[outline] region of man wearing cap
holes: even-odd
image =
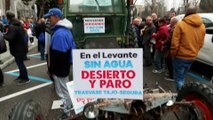
[[[197,11],[196,7],[192,6],[190,6],[187,10],[185,16],[181,22],[177,23],[173,35],[171,47],[171,55],[173,58],[173,62],[174,78],[176,82],[177,88],[177,90],[180,90],[182,86],[183,86],[185,82],[184,77],[186,73],[190,68],[197,55],[199,51],[202,47],[204,42],[205,32],[205,27],[200,16],[195,12]]]
[[[56,8],[51,8],[48,13],[43,16],[48,19],[52,28],[54,32],[51,39],[50,48],[48,54],[48,60],[49,72],[53,78],[55,84],[56,92],[61,99],[62,99],[64,108],[64,112],[61,117],[61,119],[65,119],[69,117],[70,115],[70,111],[72,107],[72,103],[68,92],[66,84],[69,80],[69,77],[70,67],[72,64],[72,49],[76,48],[72,34],[70,30],[72,27],[72,23],[66,19],[62,19],[63,15],[62,11],[60,9]]]

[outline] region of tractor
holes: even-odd
[[[177,93],[166,92],[162,87],[158,86],[156,89],[144,88],[144,100],[134,100],[112,99],[99,99],[95,102],[88,103],[84,108],[84,111],[79,115],[79,119],[120,120],[169,120],[173,119],[182,120],[213,120],[213,85],[208,82],[196,81],[198,82],[192,82],[185,84],[183,88]],[[132,47],[134,46],[134,37],[131,38],[130,32],[131,24],[131,8],[133,4],[133,0],[65,0],[61,6],[66,18],[72,21],[73,27],[72,32],[77,45],[80,49],[103,48],[109,48]],[[17,104],[13,109],[9,117],[9,120],[46,120],[41,112],[42,106],[32,100],[26,100]],[[207,32],[213,34],[213,29],[207,29]],[[74,117],[69,118],[74,120]]]
[[[63,10],[66,18],[70,20],[72,22],[73,26],[72,32],[75,39],[76,45],[77,43],[78,48],[82,48],[86,49],[91,48],[109,48],[130,47],[134,47],[135,43],[135,36],[131,26],[131,9],[133,5],[133,0],[77,0],[79,1],[73,0],[66,0],[64,1]]]

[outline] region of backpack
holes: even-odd
[[[41,42],[45,42],[45,33],[43,32],[41,32],[38,37],[38,41]]]
[[[0,31],[0,54],[6,52],[7,50],[6,42],[5,41],[2,33]]]

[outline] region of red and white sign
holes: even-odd
[[[84,33],[105,33],[105,18],[84,18]]]
[[[73,73],[75,86],[74,87],[74,93],[76,97],[85,98],[113,98],[136,99],[143,99],[143,65],[142,49],[81,49],[77,49],[73,51]]]
[[[92,98],[76,98],[74,95],[74,88],[73,81],[69,82],[68,81],[67,85],[70,97],[71,97],[71,99],[74,109],[75,113],[78,114],[83,111],[85,105],[90,102],[96,101],[96,99]]]

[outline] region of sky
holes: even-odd
[[[177,9],[179,7],[180,3],[181,0],[164,0],[167,7],[167,10],[169,10],[174,7]],[[136,4],[139,5],[144,5],[145,1],[146,0],[137,0]]]
[[[170,10],[172,8],[178,9],[178,8],[181,4],[182,6],[183,0],[164,0],[165,3],[167,7],[167,10]],[[135,3],[139,5],[144,5],[145,1],[146,0],[137,0],[137,2]],[[189,0],[190,2],[195,1],[193,0]],[[201,0],[194,0],[196,1],[200,1]],[[146,1],[150,1],[152,0],[148,0]],[[136,1],[136,0],[133,0],[135,1]]]

